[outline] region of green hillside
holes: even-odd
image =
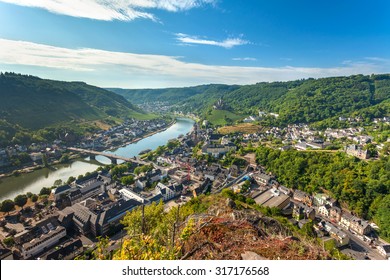
[[[343,116],[360,115],[364,117],[374,117],[390,113],[390,75],[375,75],[369,76],[357,75],[355,76],[304,80],[288,82],[260,83],[255,85],[243,86],[235,90],[222,95],[222,99],[227,109],[236,114],[242,115],[257,114],[259,110],[269,112],[278,113],[280,116],[276,123],[283,125],[290,123],[311,123],[325,120],[336,117]],[[198,112],[203,113],[209,111],[215,100],[211,95],[197,95],[183,102],[183,106],[189,106],[190,103],[197,104]],[[195,99],[202,100],[201,104]]]
[[[238,120],[243,118],[242,116],[238,115],[226,110],[211,110],[210,112],[205,115],[206,120],[208,120],[211,124],[216,125],[220,125],[222,126]]]
[[[118,117],[130,117],[135,114],[143,113],[123,97],[103,89],[85,84],[80,82],[64,82],[41,79],[37,77],[6,73],[0,75],[0,119],[4,120],[12,124],[16,124],[28,129],[37,129],[64,122],[75,120],[98,120],[109,116]]]
[[[375,77],[371,77],[359,75],[357,76],[330,78],[314,80],[315,79],[308,80],[281,97],[273,106],[275,111],[279,113],[282,122],[304,122],[309,123],[329,118],[335,116],[348,115],[352,112],[378,104],[387,98],[385,94],[376,98],[375,93],[377,89],[375,85]]]
[[[340,116],[354,116],[358,115],[368,118],[390,113],[390,74],[365,76],[361,75],[355,75],[347,77],[335,77],[316,79],[309,79],[285,82],[259,83],[252,85],[239,86],[217,85],[206,85],[195,87],[170,89],[126,90],[113,89],[124,96],[130,101],[135,100],[142,102],[153,100],[158,101],[166,101],[177,106],[172,109],[196,113],[207,119],[212,119],[215,124],[221,124],[225,122],[221,119],[217,120],[218,116],[225,118],[225,114],[213,113],[213,106],[219,99],[223,99],[224,107],[218,109],[224,109],[235,115],[244,116],[252,114],[257,114],[259,110],[267,112],[274,112],[281,116],[273,122],[279,125],[285,125],[289,123],[311,123],[324,121],[329,125]]]
[[[81,133],[86,129],[99,128],[94,125],[96,121],[105,121],[111,124],[121,118],[131,117],[140,118],[148,118],[146,114],[123,97],[112,92],[80,82],[66,82],[41,79],[37,77],[10,73],[0,73],[0,123],[1,129],[0,136],[0,140],[3,144],[12,139],[17,133],[33,131],[62,126],[69,127],[77,130]]]
[[[140,104],[147,102],[154,101],[163,101],[173,103],[181,102],[186,100],[191,97],[199,95],[201,96],[208,95],[212,95],[216,94],[218,95],[235,90],[240,86],[235,86],[211,84],[212,85],[203,85],[192,87],[176,88],[154,89],[131,89],[109,88],[108,90],[123,96],[128,100],[133,103]]]

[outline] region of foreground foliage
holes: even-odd
[[[253,201],[247,199],[228,190],[224,190],[222,194],[198,197],[191,200],[179,208],[175,207],[166,212],[162,203],[145,206],[143,215],[141,207],[127,214],[122,221],[128,236],[121,241],[121,246],[112,256],[106,252],[108,239],[104,239],[100,241],[94,254],[95,259],[114,259],[121,260],[126,259],[149,260],[198,259],[241,259],[241,254],[250,250],[266,259],[328,259],[332,256],[312,237],[310,229],[300,230],[280,216],[280,212],[254,205]],[[265,216],[264,212],[275,217]]]

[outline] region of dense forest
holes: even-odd
[[[256,149],[257,160],[260,164],[265,166],[267,170],[275,175],[280,183],[292,188],[302,190],[310,193],[319,192],[326,192],[342,203],[357,215],[368,219],[372,219],[377,223],[380,228],[380,234],[385,238],[390,239],[390,158],[386,156],[375,161],[365,161],[349,156],[344,153],[303,153],[295,150],[281,151],[261,146]]]
[[[109,88],[107,89],[123,96],[131,102],[136,104],[140,104],[153,101],[175,103],[179,102],[184,101],[193,96],[200,95],[204,95],[211,96],[215,94],[217,97],[221,96],[225,93],[233,91],[241,86],[234,86],[224,85],[213,84],[209,85],[203,85],[191,87],[176,88],[154,89],[131,89]]]
[[[309,79],[285,82],[274,82],[270,83],[264,82],[253,85],[238,86],[216,85],[207,85],[195,87],[170,89],[127,90],[111,89],[130,100],[138,100],[142,102],[151,101],[150,96],[155,101],[165,101],[178,106],[173,109],[196,113],[204,117],[212,114],[213,106],[219,99],[223,100],[224,105],[223,109],[240,116],[245,117],[251,114],[257,115],[259,111],[272,112],[279,114],[279,118],[273,122],[277,125],[285,125],[291,123],[308,123],[323,122],[317,124],[324,126],[338,126],[338,117],[360,116],[366,119],[383,116],[390,113],[390,74],[368,76],[358,75],[346,77],[336,77],[316,79]]]
[[[46,134],[58,134],[60,132],[59,127],[70,130],[77,128],[82,131],[86,128],[93,128],[93,121],[100,120],[114,121],[118,118],[130,117],[143,118],[146,114],[121,96],[109,91],[80,82],[65,82],[42,79],[37,77],[10,73],[0,73],[0,143],[7,143],[11,141],[16,137],[15,143],[23,142],[28,138],[33,138],[32,131],[40,131],[36,135],[37,141],[40,139],[47,139]]]

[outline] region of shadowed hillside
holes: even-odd
[[[108,116],[119,117],[129,117],[142,115],[142,112],[123,97],[106,90],[79,82],[65,82],[41,79],[37,77],[8,73],[0,75],[0,119],[4,120],[11,124],[18,125],[24,128],[33,130],[60,123],[67,122],[74,120],[98,120]]]

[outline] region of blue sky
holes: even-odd
[[[332,0],[265,1],[261,0],[230,1],[222,0],[0,0],[0,71],[12,71],[60,80],[80,80],[103,87],[152,88],[195,85],[212,83],[249,84],[264,81],[282,81],[302,78],[390,72],[390,1]]]

